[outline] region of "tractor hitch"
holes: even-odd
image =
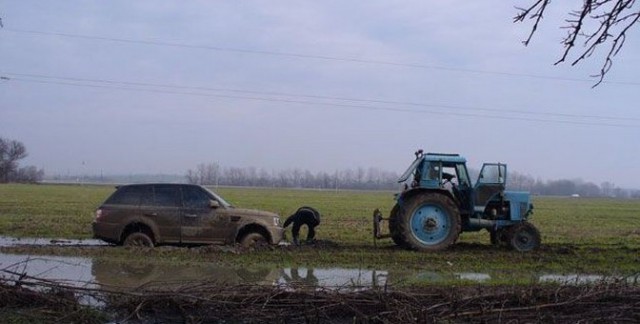
[[[390,219],[388,218],[384,218],[381,213],[379,209],[375,209],[373,213],[373,238],[374,246],[377,246],[377,240],[381,239],[390,238],[392,234],[382,234],[381,231],[381,225],[380,225],[382,221],[387,221]]]

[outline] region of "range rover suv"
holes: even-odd
[[[236,208],[215,193],[201,186],[186,184],[136,184],[120,186],[95,212],[95,219],[92,225],[94,237],[113,244],[132,246],[150,246],[169,244],[183,245],[214,244],[240,244],[247,247],[263,244],[278,244],[283,238],[283,229],[280,224],[280,217],[275,213],[246,209]]]

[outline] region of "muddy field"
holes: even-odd
[[[552,198],[534,197],[535,211],[532,221],[542,232],[543,247],[533,253],[517,253],[505,247],[490,246],[488,232],[463,233],[458,243],[446,251],[424,253],[402,250],[386,240],[374,247],[371,231],[371,211],[380,207],[386,214],[392,203],[392,192],[341,192],[223,188],[215,190],[237,206],[274,211],[286,217],[301,205],[312,205],[323,213],[323,223],[318,229],[318,244],[299,247],[285,245],[254,251],[233,246],[161,247],[150,249],[130,249],[108,245],[91,239],[90,225],[94,210],[114,189],[107,186],[46,186],[0,185],[0,268],[3,272],[4,307],[0,317],[5,320],[31,321],[29,313],[44,321],[61,321],[54,309],[74,309],[58,315],[75,322],[124,320],[210,321],[243,318],[247,321],[332,322],[366,322],[483,321],[565,322],[579,319],[596,322],[605,318],[614,318],[619,322],[639,322],[640,307],[637,299],[640,267],[640,201],[629,200]],[[36,309],[49,311],[37,312],[27,304],[19,304],[22,293],[44,303]],[[62,306],[49,303],[56,294],[68,297]]]

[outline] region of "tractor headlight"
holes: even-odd
[[[277,217],[273,217],[274,226],[279,226],[280,224],[280,218],[276,216]]]

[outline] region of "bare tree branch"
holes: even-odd
[[[605,76],[610,70],[613,65],[614,58],[620,51],[625,44],[628,31],[640,20],[640,9],[634,6],[637,0],[584,0],[581,7],[568,13],[568,17],[565,21],[567,25],[560,27],[568,31],[562,42],[564,50],[560,59],[553,64],[564,63],[574,51],[577,44],[583,39],[582,47],[585,49],[570,62],[572,66],[591,57],[600,46],[609,47],[598,74],[591,76],[599,79],[593,88],[603,82]],[[529,8],[515,8],[519,11],[514,18],[514,22],[523,22],[527,19],[533,19],[534,23],[527,38],[523,43],[528,46],[551,0],[536,0]]]
[[[531,19],[535,19],[534,24],[530,33],[526,40],[522,42],[526,46],[529,44],[533,36],[537,29],[538,25],[543,17],[544,12],[549,4],[550,0],[537,0],[533,5],[528,8],[521,8],[517,7],[515,8],[521,12],[514,17],[514,22],[523,22],[527,18]]]

